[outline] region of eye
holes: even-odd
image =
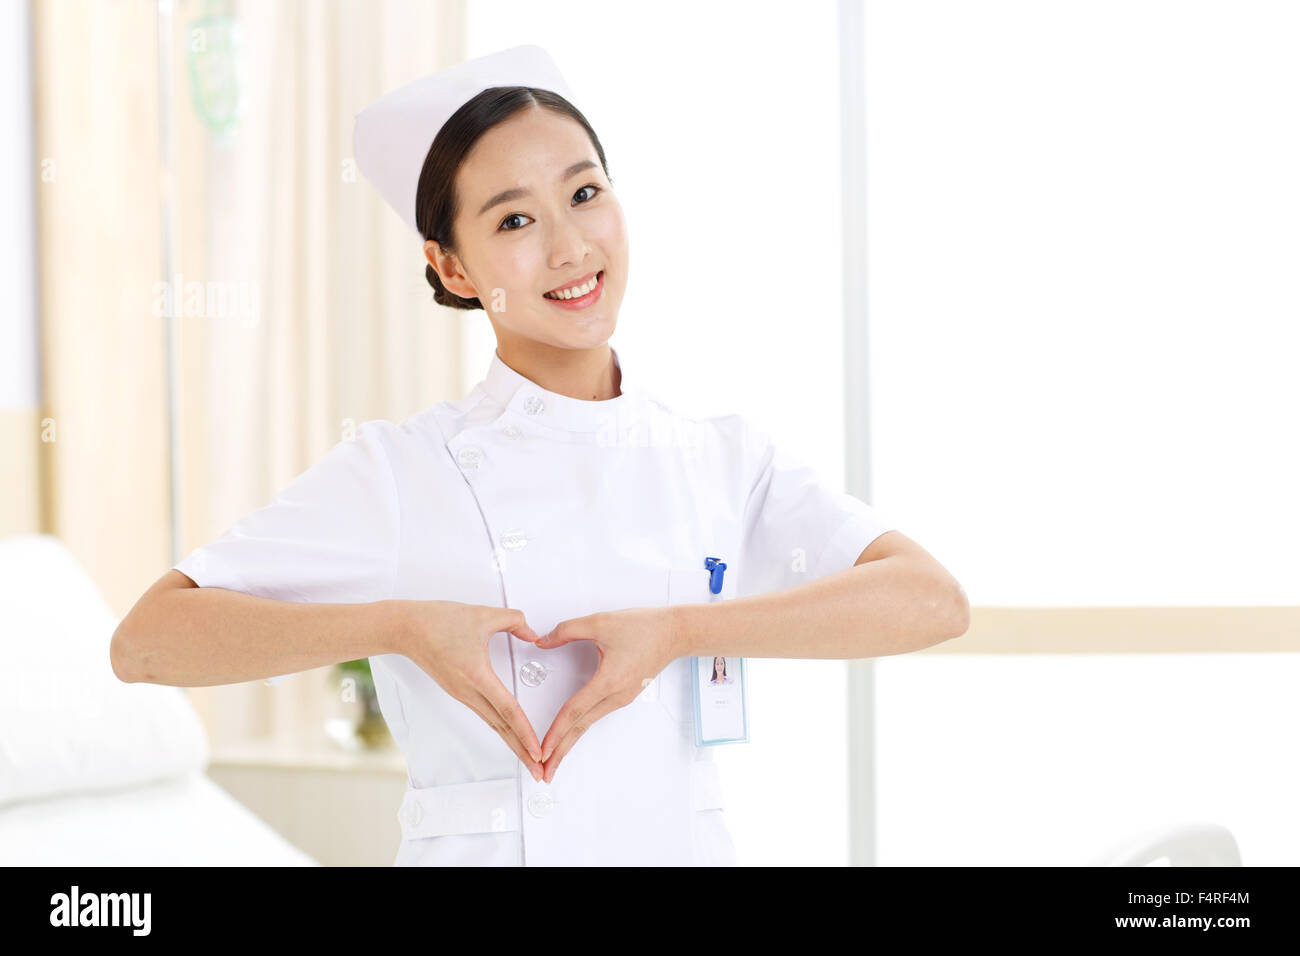
[[[510,223],[513,220],[531,218],[524,215],[525,214],[513,213],[504,218],[499,226],[499,231],[517,231],[523,225],[507,227],[506,223]]]
[[[603,188],[595,184],[586,184],[574,193],[574,198],[578,204],[590,203]],[[522,228],[524,224],[508,225],[514,221],[519,220],[527,220],[531,221],[531,217],[518,213],[507,215],[498,226],[498,231],[517,231]],[[578,199],[582,194],[590,190],[590,195],[584,199]]]

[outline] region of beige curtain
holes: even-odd
[[[386,90],[463,58],[463,0],[343,0],[222,3],[179,2],[174,6],[172,98],[176,232],[175,289],[180,344],[182,553],[216,537],[243,514],[262,506],[360,422],[378,417],[396,421],[464,390],[460,358],[464,316],[436,306],[425,282],[420,242],[351,166],[353,115]],[[152,314],[160,277],[157,43],[155,3],[47,2],[35,12],[39,147],[48,155],[67,158],[61,187],[43,194],[40,215],[47,404],[61,431],[50,457],[52,530],[72,547],[121,615],[170,566],[163,322]],[[332,702],[325,668],[270,686],[260,682],[192,690],[216,748],[258,736],[318,742]],[[221,112],[191,92],[191,71],[211,48],[203,16],[227,12],[239,27],[245,114],[230,133],[213,132],[199,117]]]
[[[36,159],[40,326],[45,434],[33,435],[40,500],[40,530],[59,536],[99,585],[119,616],[161,571],[166,559],[167,480],[162,326],[149,309],[160,260],[156,21],[153,4],[42,0],[31,5]],[[192,124],[184,124],[178,135],[178,156],[196,176]],[[199,229],[189,230],[177,250],[184,264],[197,262]]]

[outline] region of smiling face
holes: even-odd
[[[464,298],[478,297],[489,317],[503,351],[527,350],[534,343],[568,350],[601,347],[614,331],[627,280],[628,238],[625,217],[587,132],[572,118],[538,107],[523,110],[484,133],[466,157],[454,182],[458,207],[453,227],[454,251],[448,252],[432,240],[425,243],[426,256],[449,291]],[[581,290],[593,278],[597,285],[584,296],[558,301],[545,293],[577,287]]]

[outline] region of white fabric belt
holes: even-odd
[[[404,840],[450,835],[519,830],[521,826],[516,778],[511,777],[423,788],[408,788],[397,815]],[[692,760],[691,783],[692,808],[697,811],[724,807],[722,790],[716,764],[711,760]]]
[[[518,830],[520,825],[515,777],[422,788],[408,788],[398,813],[404,839],[415,839],[435,836]]]

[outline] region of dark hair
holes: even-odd
[[[574,119],[586,130],[608,179],[609,173],[603,148],[596,134],[582,113],[565,98],[548,90],[522,86],[505,86],[486,89],[461,106],[440,129],[428,151],[418,181],[416,199],[416,222],[423,239],[437,241],[443,250],[454,251],[453,224],[460,208],[454,187],[456,176],[466,156],[484,133],[518,112],[531,107],[545,108]],[[426,264],[426,279],[433,288],[435,301],[442,305],[463,309],[484,308],[479,298],[463,298],[448,292],[431,264]]]

